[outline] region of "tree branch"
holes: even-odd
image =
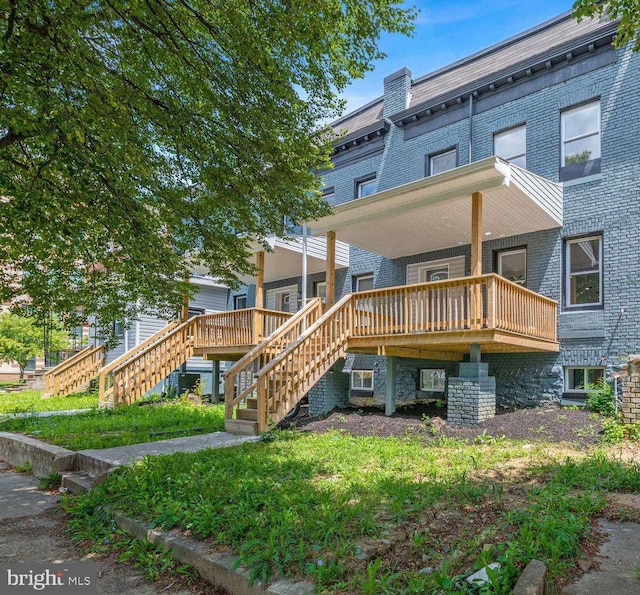
[[[5,135],[0,138],[0,149],[2,149],[25,139],[27,137],[24,135],[16,132],[9,128],[5,134]]]

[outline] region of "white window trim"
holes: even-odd
[[[241,294],[239,295],[235,295],[233,299],[233,302],[234,310],[245,309],[246,309],[247,305],[247,294]],[[245,302],[245,304],[244,308],[238,308],[237,305],[238,300],[242,298],[244,298]]]
[[[319,282],[315,282],[313,287],[314,293],[314,297],[321,297],[320,295],[319,288],[324,287],[325,298],[322,298],[322,302],[324,303],[326,299],[326,281],[317,281]]]
[[[588,392],[588,388],[576,389],[577,388],[569,389],[569,371],[579,369],[584,370],[585,380],[589,379],[587,371],[595,369],[604,371],[602,376],[606,378],[606,368],[603,366],[564,366],[564,381],[563,392],[569,394],[583,395]]]
[[[521,157],[525,157],[525,165],[522,167],[526,168],[526,123],[509,129],[498,132],[493,135],[493,144],[494,154],[504,160],[510,162]],[[497,154],[496,139],[503,137],[516,132],[521,129],[524,129],[525,133],[525,149],[523,153],[512,155],[508,157],[503,157]]]
[[[372,176],[374,177],[367,178],[356,182],[356,198],[363,198],[362,189],[365,185],[372,183],[377,183],[377,176]],[[375,193],[375,191],[371,194]]]
[[[373,391],[373,370],[365,370],[359,369],[357,370],[352,370],[350,376],[350,388],[353,390],[369,391]],[[355,386],[354,381],[356,375],[367,376],[371,377],[371,387]]]
[[[596,100],[562,111],[561,114],[561,166],[566,168],[565,157],[565,144],[570,142],[597,135],[600,139],[601,144],[601,109],[600,100]],[[576,137],[567,138],[565,134],[565,117],[570,114],[595,105],[598,105],[598,112],[597,129],[594,131],[575,136]]]
[[[456,158],[456,165],[452,168],[437,173],[443,173],[446,171],[450,171],[456,168],[457,164],[457,148],[453,148],[439,153],[429,155],[429,176],[437,175],[439,174],[434,174],[433,168],[434,160],[451,154],[454,154]]]
[[[498,251],[497,256],[497,271],[499,275],[504,276],[502,273],[502,257],[506,255],[510,255],[520,253],[524,253],[525,257],[525,278],[523,283],[512,281],[526,288],[527,278],[527,252],[526,248],[518,248],[518,249]]]
[[[565,308],[570,309],[576,309],[601,306],[603,305],[603,235],[593,235],[593,236],[573,238],[566,238],[565,243]],[[570,256],[570,245],[585,241],[589,241],[599,239],[599,253],[598,258],[599,266],[598,270],[599,276],[599,301],[597,302],[574,304],[570,304],[571,294],[571,280],[572,276],[578,276],[587,274],[591,274],[595,271],[583,271],[572,275],[570,268],[571,267]]]
[[[441,372],[444,376],[444,381],[446,384],[446,373],[445,369],[437,368],[426,368],[424,369],[420,369],[420,391],[427,392],[444,392],[445,388],[444,386],[441,388],[425,388],[423,381],[423,375],[426,373]]]
[[[439,265],[436,260],[433,264],[428,263],[423,266],[417,268],[419,283],[431,282],[429,280],[421,281],[420,280],[424,271],[446,270],[447,274],[447,280],[450,274],[449,266],[448,262],[440,264]]]
[[[367,274],[359,275],[354,276],[355,282],[355,292],[364,291],[371,291],[374,289],[368,290],[360,290],[359,287],[360,281],[367,279],[371,279],[373,284],[374,276],[372,272],[371,274]]]

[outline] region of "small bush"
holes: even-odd
[[[60,473],[54,472],[44,477],[40,478],[39,483],[39,490],[50,490],[57,489],[61,486],[61,482],[62,478]]]
[[[601,378],[597,383],[588,385],[588,395],[585,403],[588,410],[598,413],[604,416],[610,417],[615,416],[616,412],[615,399],[612,386],[607,382],[605,378]]]

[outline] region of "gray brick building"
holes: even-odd
[[[465,385],[470,393],[481,393],[481,418],[492,405],[485,388],[494,384],[480,373],[472,387],[458,360],[488,364],[488,377],[495,380],[495,398],[499,404],[533,405],[543,400],[580,402],[586,385],[618,369],[640,343],[640,56],[625,47],[616,50],[611,44],[617,24],[605,21],[575,21],[568,13],[438,71],[416,79],[405,68],[384,78],[382,97],[334,122],[334,128],[341,136],[336,140],[333,169],[321,173],[327,198],[338,209],[330,222],[308,223],[312,233],[321,236],[328,228],[349,245],[348,267],[338,268],[335,300],[360,289],[381,289],[472,276],[472,249],[468,237],[469,219],[460,217],[462,207],[471,210],[471,192],[485,192],[473,168],[474,162],[488,176],[495,170],[507,171],[502,185],[509,188],[486,191],[482,229],[482,274],[496,273],[537,294],[557,301],[555,336],[548,349],[517,349],[506,342],[501,348],[480,345],[475,356],[473,346],[457,358],[430,357],[440,351],[431,338],[423,345],[420,357],[403,357],[401,349],[394,350],[392,387],[388,387],[389,358],[379,349],[377,353],[350,351],[309,393],[311,413],[322,413],[338,405],[440,398],[464,402]],[[300,273],[264,285],[267,293],[278,287],[298,286],[298,308],[306,297],[322,294],[324,272],[308,276],[304,297]],[[508,194],[522,174],[523,197],[511,201]],[[394,235],[396,217],[405,216],[405,230]],[[559,189],[559,207],[546,198],[549,190]],[[254,286],[235,293],[245,294],[250,307],[255,295]],[[391,246],[381,254],[370,247],[386,241]],[[478,411],[464,411],[463,417],[477,421]],[[410,217],[417,200],[426,206]],[[451,316],[453,306],[450,294],[445,316]],[[457,184],[457,192],[448,192],[448,184]],[[370,224],[370,237],[361,228]],[[462,203],[463,189],[470,191]]]

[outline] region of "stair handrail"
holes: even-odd
[[[45,386],[45,392],[47,393],[53,390],[54,396],[60,396],[55,385],[56,378],[65,372],[75,367],[80,367],[85,360],[91,359],[99,353],[98,360],[104,360],[104,345],[88,346],[78,352],[69,358],[46,372],[44,376]],[[65,386],[62,392],[66,394],[70,394]],[[101,365],[94,366],[96,374]],[[74,383],[72,388],[77,388]]]
[[[185,321],[175,320],[170,322],[148,338],[100,369],[99,376],[99,402],[104,403],[113,389],[113,377],[118,370],[130,364],[140,356],[159,343],[165,340],[170,335],[174,334],[178,330],[193,324],[194,318]]]
[[[255,390],[255,381],[252,376],[263,366],[258,365],[260,357],[269,355],[269,348],[283,338],[300,324],[308,327],[321,317],[323,305],[320,297],[310,299],[305,306],[288,319],[228,369],[224,372],[225,384],[225,406],[227,418],[231,417],[233,407],[242,401]],[[252,377],[252,382],[242,390],[238,388],[237,395],[234,381],[234,376],[244,376],[245,378]],[[302,328],[300,332],[306,330]],[[281,349],[287,346],[283,345]]]
[[[271,382],[275,387],[275,378],[279,366],[286,366],[288,360],[293,361],[292,357],[295,351],[313,338],[316,332],[334,321],[342,314],[346,314],[346,319],[339,323],[341,340],[339,344],[332,342],[333,337],[326,337],[331,341],[321,347],[325,352],[327,347],[332,350],[333,355],[344,353],[347,341],[352,329],[353,319],[352,302],[353,294],[347,294],[329,309],[315,322],[309,327],[293,342],[264,366],[256,374],[256,380],[258,391],[258,432],[266,429],[268,422],[269,405],[276,400],[276,395],[269,391],[267,385]],[[302,370],[298,369],[297,373],[303,372],[308,378],[319,374],[320,368],[318,364],[322,363],[327,370],[335,362],[320,353],[312,353],[314,361],[310,360],[306,361]],[[300,400],[305,395],[296,395],[296,402]],[[288,404],[292,407],[296,404],[292,402]],[[286,391],[291,395],[291,390]],[[336,359],[341,356],[337,355]]]

